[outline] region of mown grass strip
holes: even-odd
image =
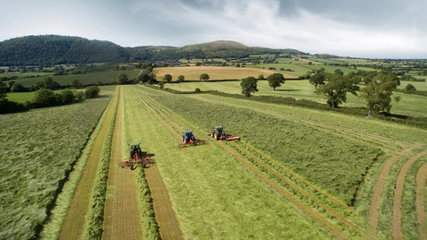
[[[276,191],[286,198],[306,214],[311,217],[322,225],[332,233],[339,238],[347,240],[348,236],[342,232],[339,228],[325,219],[320,215],[293,197],[291,193],[285,190],[276,183],[270,179],[268,175],[264,173],[256,167],[251,163],[243,158],[240,154],[232,149],[221,142],[215,142],[215,143],[233,156],[252,172]],[[160,110],[154,106],[153,107],[151,100],[147,100],[147,98],[141,94],[138,94],[141,100],[147,106],[153,111],[157,111],[160,112]],[[159,113],[171,123],[173,123],[177,126],[181,125],[183,128],[182,122],[181,122],[175,118],[175,121],[170,120],[171,117],[173,118],[173,116],[169,116]],[[175,133],[180,131],[177,129],[175,129]],[[156,116],[159,117],[159,116],[156,112]],[[158,120],[163,121],[162,118]],[[163,122],[162,124],[167,125]],[[147,103],[150,101],[151,103]],[[169,129],[173,131],[173,129]]]
[[[420,239],[422,240],[426,240],[427,238],[427,221],[426,206],[425,202],[427,198],[427,191],[426,187],[427,177],[427,163],[424,163],[417,173],[416,180],[417,187],[416,190],[416,208],[419,232]]]
[[[73,197],[84,168],[88,159],[90,152],[96,137],[100,130],[107,114],[107,112],[110,107],[112,103],[112,99],[105,109],[91,135],[82,153],[69,176],[68,180],[65,184],[61,192],[58,196],[54,209],[52,210],[51,217],[50,221],[45,224],[41,233],[40,236],[41,239],[58,239],[59,237],[60,231]]]
[[[83,234],[83,239],[101,239],[102,235],[102,228],[104,217],[104,211],[107,185],[109,165],[111,157],[111,151],[113,135],[119,100],[115,100],[114,112],[108,131],[107,136],[104,142],[101,157],[96,176],[94,185],[92,191],[89,207],[89,210],[85,218],[86,220],[84,229]],[[120,98],[120,92],[119,92],[116,98]]]

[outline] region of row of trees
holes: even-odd
[[[328,105],[333,108],[337,108],[341,104],[346,102],[348,93],[358,96],[359,90],[362,98],[365,99],[368,109],[375,112],[389,112],[391,108],[392,95],[394,90],[400,85],[400,80],[394,73],[388,72],[363,72],[355,73],[353,72],[345,76],[342,71],[338,69],[332,74],[324,72],[324,69],[321,69],[311,76],[309,81],[316,89],[316,91],[326,96]],[[365,84],[364,88],[360,89],[359,84]],[[396,97],[394,99],[397,103],[400,99]]]

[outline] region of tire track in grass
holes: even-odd
[[[427,163],[424,163],[420,169],[418,171],[416,177],[416,209],[419,228],[419,235],[421,240],[427,240],[427,229],[425,229],[426,221],[427,223],[427,218],[426,209],[424,204],[425,198],[425,194],[426,194],[425,190],[427,178]]]
[[[169,196],[168,191],[163,181],[160,173],[158,170],[157,165],[154,164],[145,170],[146,177],[150,190],[153,201],[155,216],[159,226],[159,230],[162,240],[178,240],[183,239],[183,234],[179,226],[179,222],[178,221]],[[136,92],[135,93],[143,104],[150,110],[158,121],[179,141],[180,137],[169,125],[164,122],[162,118],[158,115],[156,111],[150,107],[146,101]]]
[[[427,150],[426,150],[415,155],[405,162],[400,171],[397,178],[396,182],[396,186],[394,194],[393,214],[392,219],[392,233],[393,239],[402,239],[401,218],[402,218],[401,209],[401,203],[406,175],[410,168],[413,163],[418,159],[423,156],[427,154]]]
[[[132,170],[119,168],[119,163],[123,160],[122,141],[123,103],[123,90],[120,86],[120,96],[112,143],[111,157],[107,185],[107,194],[105,206],[104,217],[103,232],[102,239],[142,239],[142,234],[140,222],[140,214],[138,201],[136,177]]]
[[[405,148],[407,149],[402,149],[402,151],[394,156],[388,159],[380,174],[376,183],[373,195],[371,201],[369,210],[368,221],[371,227],[369,232],[371,236],[376,236],[376,232],[378,224],[380,206],[381,204],[381,195],[386,179],[391,168],[398,160],[400,158],[412,150],[412,148]]]
[[[113,117],[118,95],[118,90],[117,88],[103,123],[99,132],[95,139],[90,153],[75,192],[60,231],[59,239],[80,239],[83,232],[85,221],[85,217],[88,210],[91,194],[101,155],[103,147],[104,141],[106,137]]]
[[[349,237],[341,231],[338,227],[331,223],[322,216],[314,211],[309,207],[303,204],[290,193],[282,188],[278,183],[271,180],[269,176],[264,173],[255,166],[250,162],[242,157],[239,153],[233,150],[233,149],[221,142],[217,142],[216,144],[232,155],[236,159],[240,162],[249,170],[262,180],[265,183],[296,206],[306,214],[330,231],[332,234],[341,239],[349,239]],[[150,105],[147,98],[140,93],[136,92],[141,101],[153,112],[161,110],[158,109],[154,110],[155,106]],[[170,126],[163,121],[158,114],[160,114],[165,118],[171,118],[161,113],[156,113],[155,115],[162,124],[166,126]],[[178,119],[174,118],[176,124],[181,124],[181,126],[186,125],[181,122]],[[173,131],[172,127],[168,127],[169,131]],[[172,135],[177,135],[177,129]],[[169,121],[174,122],[172,121],[169,119]]]

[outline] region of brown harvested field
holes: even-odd
[[[417,173],[416,182],[417,187],[416,194],[416,206],[417,216],[419,227],[420,240],[427,240],[427,218],[425,202],[425,198],[427,194],[426,188],[427,176],[427,163],[424,163]]]
[[[172,74],[172,81],[176,81],[179,75],[183,75],[186,80],[200,80],[200,74],[206,73],[210,76],[210,80],[236,79],[240,79],[252,76],[257,77],[262,74],[266,77],[271,74],[278,72],[266,69],[248,68],[229,67],[211,66],[191,66],[189,67],[165,67],[155,68],[154,71],[158,80],[162,80],[165,74]],[[285,78],[297,78],[298,76],[288,74],[284,74]]]
[[[401,220],[402,216],[401,211],[401,202],[403,194],[403,191],[405,180],[406,175],[409,170],[409,169],[414,162],[418,159],[426,154],[427,154],[427,151],[424,151],[417,154],[404,163],[399,173],[396,183],[396,185],[394,197],[393,214],[392,223],[392,229],[393,239],[403,239],[401,225],[402,224]]]
[[[120,93],[120,102],[118,107],[117,114],[113,136],[112,145],[111,158],[107,186],[107,197],[105,206],[104,217],[103,232],[102,239],[142,239],[142,232],[140,222],[140,214],[138,202],[137,185],[136,178],[133,171],[129,169],[124,169],[119,167],[119,164],[125,157],[122,150],[122,127],[123,99],[123,95]]]
[[[110,124],[114,115],[114,111],[118,96],[118,92],[116,89],[115,95],[107,111],[104,121],[100,130],[94,141],[93,145],[75,192],[62,226],[59,239],[80,239],[81,235],[82,235],[85,222],[85,216],[88,211],[90,198],[102,151],[104,141],[107,135]]]

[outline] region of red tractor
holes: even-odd
[[[178,145],[180,149],[181,148],[190,146],[194,146],[206,144],[206,141],[198,139],[197,140],[192,131],[185,131],[183,136],[182,137],[182,143]]]
[[[206,134],[217,140],[223,140],[227,141],[240,140],[240,137],[234,137],[226,135],[226,134],[222,126],[215,126],[214,129],[213,129]]]
[[[148,154],[147,152],[143,152],[140,147],[140,143],[132,143],[130,146],[130,155],[129,160],[126,160],[120,163],[120,165],[122,168],[126,167],[130,167],[132,171],[133,170],[139,165],[143,167],[143,168],[147,166],[147,164],[154,164],[155,160],[151,158],[152,156],[153,158],[154,154]]]

